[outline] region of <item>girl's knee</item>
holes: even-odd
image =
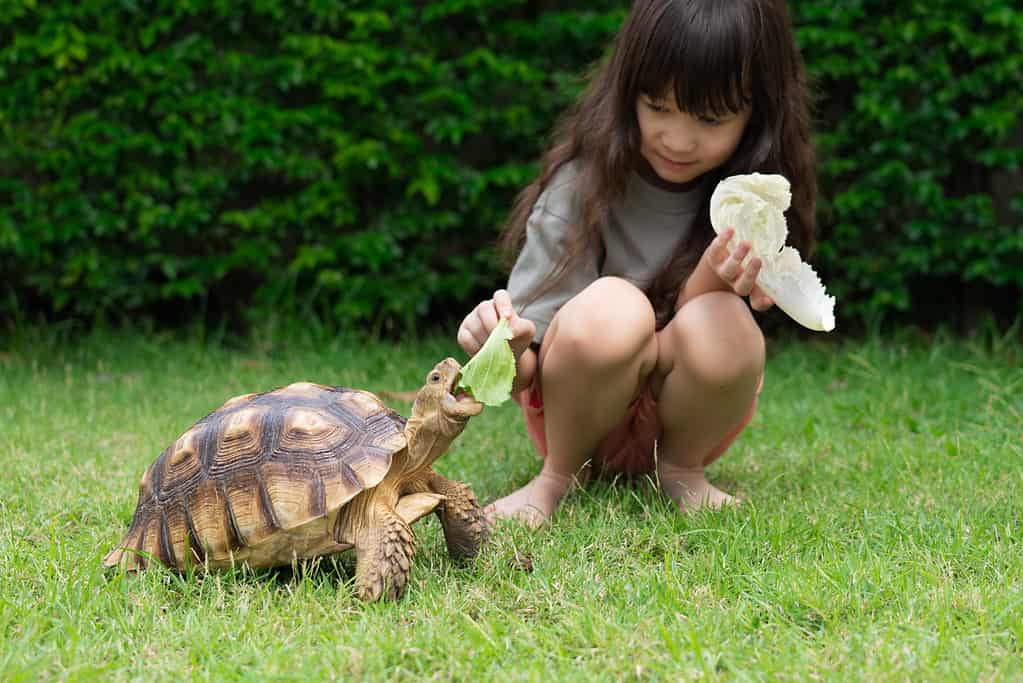
[[[662,351],[670,356],[658,358],[658,366],[685,364],[689,375],[710,386],[732,386],[758,379],[763,372],[766,354],[764,337],[745,301],[731,292],[711,292],[695,298],[682,307],[660,335],[668,335],[661,346]]]
[[[652,306],[643,292],[623,278],[605,277],[596,281],[562,307],[551,326],[559,351],[571,353],[596,362],[613,364],[649,353],[651,366],[656,352],[656,320]]]

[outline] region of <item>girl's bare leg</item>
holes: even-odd
[[[730,292],[712,292],[695,297],[680,308],[670,323],[658,333],[658,355],[657,368],[651,380],[663,429],[658,445],[657,471],[661,487],[683,510],[705,506],[715,507],[734,502],[733,497],[712,486],[703,474],[708,455],[745,416],[753,400],[765,364],[765,346],[762,334],[743,299]]]
[[[488,517],[517,517],[535,526],[547,520],[575,479],[585,477],[586,466],[600,440],[616,426],[657,363],[657,343],[654,312],[646,297],[638,288],[620,278],[607,277],[599,279],[561,308],[548,329],[541,348],[539,369],[544,405],[548,453],[540,474],[524,487],[493,503],[487,510]]]

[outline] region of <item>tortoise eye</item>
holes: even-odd
[[[438,373],[433,373],[429,379],[433,382],[439,382],[441,379],[441,375]]]

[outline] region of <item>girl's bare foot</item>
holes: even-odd
[[[661,489],[684,511],[692,511],[705,507],[717,509],[725,505],[739,505],[740,500],[714,487],[706,478],[702,465],[693,467],[683,467],[661,461],[656,468]]]
[[[488,520],[513,519],[523,522],[533,528],[539,527],[550,518],[560,501],[574,481],[574,477],[555,473],[543,470],[530,482],[516,491],[490,504],[484,511]]]

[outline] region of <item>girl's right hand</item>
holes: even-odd
[[[752,243],[744,240],[739,242],[731,253],[727,246],[735,232],[733,228],[727,228],[712,241],[705,252],[705,256],[716,275],[738,295],[744,297],[748,297],[753,310],[764,311],[775,304],[755,283],[763,264],[762,258],[754,256],[744,266],[743,262],[749,254]]]
[[[535,325],[532,321],[519,317],[512,306],[510,295],[505,289],[495,291],[493,298],[480,303],[463,320],[457,333],[457,340],[462,349],[471,357],[479,351],[502,317],[507,319],[513,338],[508,342],[516,359],[527,349],[535,334]]]

